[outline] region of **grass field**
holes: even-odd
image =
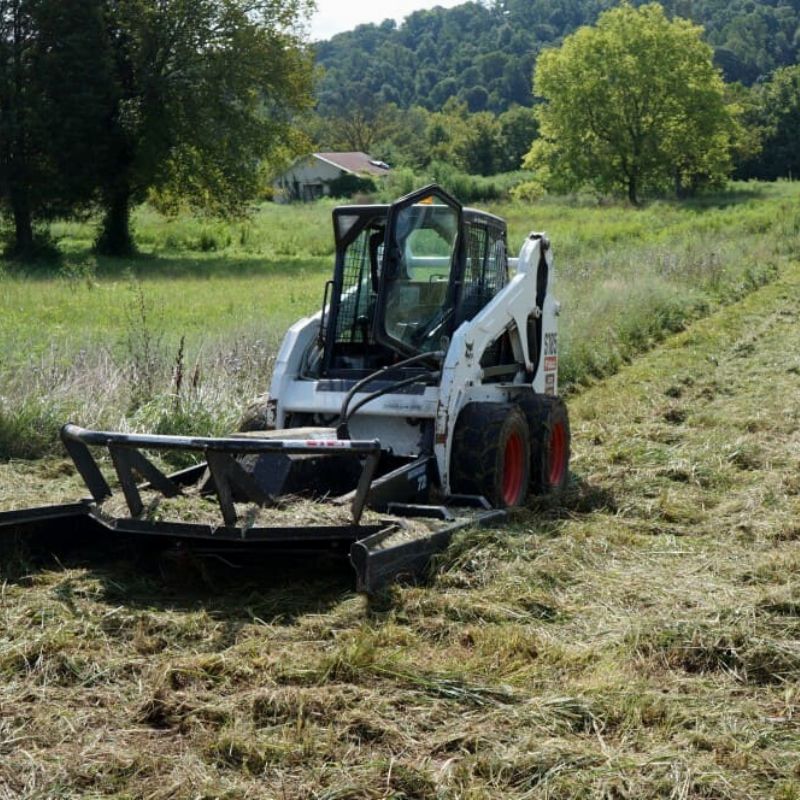
[[[222,567],[197,571],[166,562],[63,563],[35,570],[22,561],[3,561],[0,589],[0,798],[266,798],[270,800],[507,800],[579,798],[800,798],[800,621],[800,325],[800,264],[785,264],[771,284],[755,289],[570,399],[574,438],[573,482],[559,503],[535,502],[506,529],[465,533],[451,546],[428,585],[398,586],[369,602],[352,593],[349,574],[316,568],[306,573],[231,573]],[[57,462],[49,462],[50,478],[9,464],[3,486],[18,479],[21,492],[69,493],[72,479]]]
[[[188,218],[167,220],[145,207],[134,221],[142,256],[124,261],[95,258],[90,251],[94,230],[90,224],[60,224],[52,229],[63,255],[60,263],[34,265],[23,270],[11,264],[0,265],[0,457],[35,457],[57,450],[56,430],[67,417],[94,426],[204,433],[231,430],[243,402],[266,389],[276,346],[289,323],[319,307],[332,264],[331,202],[305,206],[263,206],[249,221],[232,225]],[[558,295],[563,301],[561,379],[570,387],[614,372],[625,361],[691,320],[775,277],[800,245],[800,184],[742,185],[728,193],[683,204],[660,202],[643,209],[550,199],[535,206],[505,205],[489,209],[508,218],[510,249],[516,251],[528,230],[546,230],[553,240],[558,266]]]

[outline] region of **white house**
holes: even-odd
[[[330,182],[347,175],[371,178],[382,178],[389,174],[390,169],[388,165],[362,152],[324,152],[314,153],[295,162],[292,167],[275,180],[276,199],[280,202],[288,202],[292,200],[310,201],[330,194]]]

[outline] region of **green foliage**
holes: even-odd
[[[466,103],[471,111],[503,112],[515,104],[530,106],[532,102],[530,77],[537,55],[545,48],[558,43],[582,25],[593,25],[601,13],[615,4],[605,0],[492,0],[466,3],[450,9],[438,8],[414,12],[399,27],[390,19],[379,25],[363,25],[317,45],[317,62],[325,71],[316,89],[321,111],[328,116],[348,106],[395,104],[404,109],[418,106],[437,111],[450,97]],[[681,16],[704,26],[708,43],[714,48],[714,59],[728,80],[752,84],[779,67],[797,63],[800,46],[800,7],[795,3],[764,0],[664,0],[669,16]],[[643,0],[635,0],[633,6],[641,6]]]
[[[468,174],[446,162],[437,161],[418,171],[402,168],[393,170],[388,177],[380,194],[385,201],[389,202],[423,185],[435,182],[444,187],[461,201],[467,203],[483,203],[496,201],[509,197],[514,187],[531,177],[531,173],[520,171],[483,177]]]
[[[15,0],[0,5],[0,152],[0,201],[14,223],[13,254],[23,258],[38,258],[41,248],[34,236],[34,222],[76,212],[90,202],[97,180],[95,149],[101,134],[110,88],[108,77],[109,53],[103,39],[102,0],[76,0],[68,5],[56,0]]]
[[[362,177],[352,174],[345,174],[330,182],[330,196],[334,198],[347,198],[359,193],[367,194],[375,192],[377,187],[374,181],[368,177]]]
[[[365,25],[317,45],[317,62],[326,70],[317,90],[321,111],[327,113],[369,96],[379,105],[394,103],[402,107],[420,105],[431,110],[439,108],[451,97],[467,104],[471,111],[502,111],[512,102],[527,104],[531,103],[529,76],[533,64],[534,40],[529,32],[507,30],[500,11],[477,3],[467,3],[452,9],[436,8],[411,14],[399,29],[390,20],[380,25]],[[369,62],[369,70],[364,69],[365,60]]]
[[[110,117],[110,134],[104,139],[102,192],[106,216],[98,245],[99,251],[115,255],[131,249],[128,220],[131,203],[141,202],[149,190],[159,190],[161,198],[218,214],[238,214],[259,189],[257,162],[283,158],[299,144],[291,129],[291,114],[308,106],[311,83],[311,60],[295,25],[310,7],[306,0],[230,0],[222,4],[208,0],[121,0],[107,6],[109,35],[114,55],[115,96]]]
[[[0,204],[14,222],[14,254],[30,258],[38,256],[34,233],[36,222],[79,216],[99,200],[107,213],[97,243],[100,252],[120,254],[134,249],[129,220],[131,206],[149,197],[172,211],[184,204],[218,215],[241,213],[265,181],[265,165],[289,158],[305,142],[292,127],[292,115],[309,106],[313,63],[298,24],[312,9],[309,0],[73,0],[11,0],[0,5]]]
[[[654,3],[636,8],[626,4],[603,14],[594,28],[585,27],[568,37],[560,48],[548,50],[538,60],[534,81],[535,91],[547,101],[537,109],[541,135],[524,161],[527,168],[541,171],[544,181],[565,189],[589,184],[602,193],[624,189],[630,201],[637,204],[642,191],[662,190],[672,185],[680,191],[706,184],[718,185],[731,171],[731,149],[738,130],[734,109],[726,107],[723,81],[711,61],[711,48],[701,40],[701,29],[682,19],[668,20],[660,4]]]
[[[491,175],[498,171],[499,163],[499,156],[502,146],[501,136],[502,132],[500,124],[490,112],[480,112],[471,114],[466,120],[460,135],[453,143],[454,162],[467,173],[485,176]]]
[[[500,172],[519,170],[524,158],[532,143],[538,136],[538,122],[534,109],[521,106],[513,106],[499,116],[501,146],[496,165]]]
[[[466,173],[485,176],[518,170],[523,159],[538,131],[538,123],[533,109],[517,105],[499,115],[486,111],[471,113],[467,104],[451,98],[435,113],[418,106],[403,111],[395,103],[379,107],[368,100],[356,108],[340,109],[332,116],[310,115],[304,122],[304,129],[320,151],[357,150],[371,153],[395,167],[409,167],[417,170],[429,168],[433,162],[446,162]]]
[[[57,447],[59,430],[65,421],[63,410],[54,405],[47,399],[41,400],[37,398],[28,397],[11,405],[4,398],[0,398],[0,460],[39,458],[46,454],[54,453]]]
[[[534,203],[541,199],[546,193],[545,187],[539,182],[535,180],[521,182],[511,190],[511,196],[514,200],[519,202]]]
[[[761,131],[763,145],[760,151],[747,160],[736,173],[741,177],[773,180],[780,177],[797,178],[800,174],[800,65],[778,69],[768,81],[752,88],[747,121],[751,127]]]

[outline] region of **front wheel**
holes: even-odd
[[[529,427],[524,414],[516,405],[501,403],[470,403],[460,412],[456,425],[450,462],[451,484],[454,492],[462,494],[483,495],[494,507],[513,507],[522,505],[526,498],[530,479],[531,447]]]

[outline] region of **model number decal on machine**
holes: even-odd
[[[546,333],[544,337],[544,368],[545,372],[554,372],[557,370],[558,356],[558,333]]]
[[[408,481],[411,483],[416,483],[417,491],[421,492],[425,490],[427,486],[427,465],[422,465],[418,468],[413,470],[408,473]]]

